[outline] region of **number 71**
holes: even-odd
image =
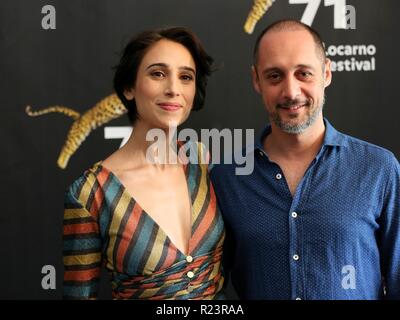
[[[324,6],[330,6],[334,5],[334,29],[355,29],[355,8],[352,6],[346,4],[346,0],[324,0]],[[301,19],[302,22],[310,26],[312,25],[314,19],[321,2],[321,0],[289,0],[289,4],[307,4],[305,10]],[[349,26],[346,22],[346,8],[350,11],[349,15],[350,19],[350,23]]]

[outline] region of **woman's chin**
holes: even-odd
[[[164,130],[173,130],[183,123],[184,121],[185,120],[178,118],[180,119],[175,118],[171,118],[169,119],[163,119],[159,121],[156,122],[153,127],[156,128],[158,128]]]

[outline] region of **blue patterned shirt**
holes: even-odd
[[[293,197],[290,192],[281,168],[275,163],[270,161],[262,146],[262,142],[271,131],[270,125],[265,129],[260,140],[249,150],[254,156],[254,171],[249,175],[235,175],[236,164],[215,165],[210,173],[227,229],[227,237],[225,242],[226,266],[231,272],[232,283],[241,299],[378,299],[385,298],[400,299],[400,166],[394,155],[387,150],[338,132],[325,120],[325,136],[321,149],[306,171]]]

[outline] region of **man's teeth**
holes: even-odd
[[[300,108],[301,107],[303,106],[301,105],[295,105],[297,106],[293,106],[289,107],[289,109],[294,110],[296,110]]]

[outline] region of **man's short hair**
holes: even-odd
[[[258,61],[258,56],[259,46],[261,41],[263,37],[266,33],[276,31],[274,32],[285,31],[293,31],[304,30],[308,31],[313,38],[315,44],[316,50],[316,54],[320,57],[323,64],[325,63],[326,56],[324,44],[318,32],[309,26],[299,21],[290,19],[280,20],[275,22],[268,26],[261,32],[257,38],[254,49],[253,54],[253,62],[255,66]]]

